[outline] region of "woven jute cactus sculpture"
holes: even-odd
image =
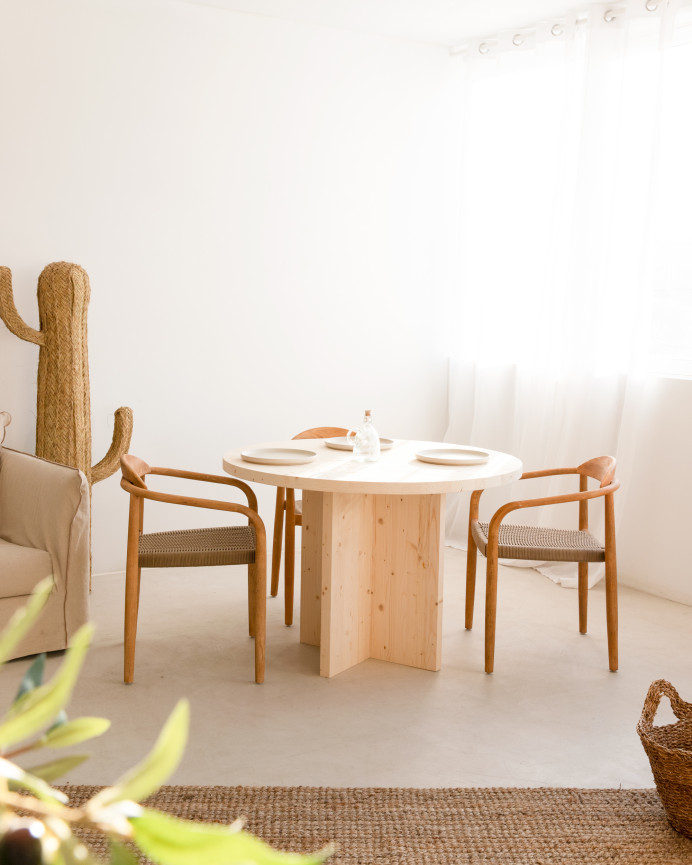
[[[90,398],[87,338],[87,313],[90,296],[90,285],[87,273],[78,265],[65,262],[54,262],[43,269],[38,282],[39,330],[29,327],[19,315],[13,297],[11,270],[0,266],[0,316],[13,334],[39,346],[37,393],[36,453],[40,457],[80,469],[92,484],[109,477],[119,469],[120,458],[129,448],[132,431],[132,411],[128,406],[116,409],[112,442],[104,458],[92,467],[91,462],[91,431]]]

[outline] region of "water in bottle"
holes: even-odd
[[[371,410],[366,410],[363,425],[360,429],[356,430],[355,434],[349,433],[349,438],[353,437],[354,446],[353,453],[354,459],[363,462],[369,462],[378,461],[380,457],[380,439],[372,421],[372,414]]]

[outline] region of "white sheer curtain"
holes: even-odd
[[[692,77],[692,9],[688,2],[640,1],[600,6],[470,45],[462,61],[466,64],[460,267],[461,278],[451,336],[448,440],[511,452],[522,459],[526,470],[571,465],[608,452],[618,457],[620,480],[625,480],[633,446],[622,433],[636,426],[636,413],[645,411],[651,370],[692,374],[692,283],[690,210],[692,206],[692,135],[689,106]],[[456,496],[448,505],[447,543],[465,548],[468,496]],[[516,486],[483,494],[483,513],[490,514],[501,502],[517,496]],[[576,583],[576,566],[541,566],[540,570],[566,586]],[[521,495],[553,494],[567,487],[558,478],[535,488],[523,482]],[[576,526],[576,512],[555,510],[559,526]],[[517,520],[550,522],[552,516],[525,510]],[[591,584],[601,576],[593,567]]]

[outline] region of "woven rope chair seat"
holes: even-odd
[[[139,567],[181,567],[247,564],[254,563],[256,542],[254,528],[250,526],[233,526],[162,532],[141,535],[139,541]]]
[[[501,524],[499,533],[498,558],[549,561],[582,562],[605,562],[605,548],[596,538],[587,531],[559,529],[507,524]],[[473,537],[482,554],[486,556],[489,524],[479,521],[472,523]]]

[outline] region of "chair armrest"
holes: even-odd
[[[519,480],[553,476],[564,475],[578,474],[577,468],[566,467],[568,468],[561,468],[541,470],[528,472],[524,472],[519,479]]]
[[[89,485],[84,474],[76,469],[6,448],[0,448],[0,536],[11,543],[47,551],[51,557],[55,590],[64,597],[65,625],[68,638],[88,617],[88,594],[90,567],[89,537],[90,527]]]
[[[249,485],[240,480],[226,476],[221,476],[175,469],[160,467],[151,467],[149,473],[159,475],[175,477],[206,482],[224,484],[235,487],[244,492],[248,500],[248,504],[253,510],[257,511],[257,500],[254,492]]]
[[[485,490],[481,489],[479,490],[474,490],[471,494],[469,509],[469,522],[471,522],[478,519],[479,513],[479,505],[480,497]]]
[[[243,514],[254,527],[258,536],[264,537],[265,531],[264,524],[256,509],[238,504],[215,500],[176,495],[137,487],[123,478],[120,484],[123,489],[132,495],[145,499],[167,503]]]
[[[46,550],[53,555],[62,557],[62,552],[73,521],[78,513],[89,512],[88,484],[84,475],[76,469],[46,460],[27,453],[1,448],[0,453],[0,535],[10,542],[33,548]]]
[[[490,535],[499,532],[500,524],[507,514],[515,510],[540,506],[584,501],[609,495],[619,488],[619,482],[615,479],[611,484],[589,491],[582,491],[569,494],[510,502],[499,508],[490,520],[488,540],[490,544]]]
[[[524,472],[518,480],[533,479],[553,476],[578,474],[578,468],[565,467],[561,468]],[[479,499],[484,490],[474,490],[471,496],[469,519],[478,519]],[[558,503],[555,501],[542,500],[527,500],[528,504],[520,505],[516,507],[527,507],[545,504]],[[574,499],[570,497],[567,501],[578,501],[579,498]],[[619,483],[614,480],[616,490]]]

